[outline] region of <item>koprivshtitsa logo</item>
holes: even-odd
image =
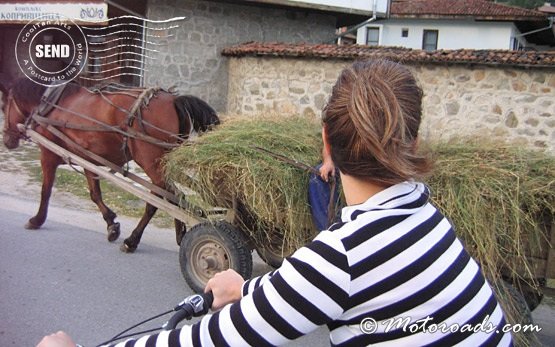
[[[86,37],[80,27],[69,18],[58,14],[54,16],[47,15],[36,18],[25,25],[18,35],[15,47],[15,54],[18,65],[24,74],[33,81],[44,86],[55,86],[65,84],[77,77],[86,65],[88,48]]]

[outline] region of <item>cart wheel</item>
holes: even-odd
[[[279,268],[282,264],[284,257],[291,255],[286,252],[284,254],[283,243],[283,231],[279,229],[273,229],[271,233],[271,239],[265,239],[263,243],[257,248],[257,252],[262,259],[267,264],[275,268]]]
[[[502,280],[497,288],[497,294],[506,302],[512,303],[513,307],[508,307],[506,310],[515,311],[511,313],[516,316],[516,321],[521,324],[533,324],[532,314],[527,303],[523,294],[519,291],[510,283],[504,280]]]
[[[213,224],[209,222],[201,223],[196,225],[186,232],[181,242],[179,255],[181,271],[186,281],[193,290],[198,293],[203,292],[207,282],[211,278],[218,272],[231,268],[238,272],[243,278],[248,279],[252,273],[252,257],[246,241],[240,231],[226,221],[220,221]]]
[[[503,308],[505,312],[506,318],[512,317],[512,324],[530,325],[530,326],[534,324],[532,314],[524,297],[512,284],[502,279],[495,287],[498,300],[505,303]],[[535,346],[535,332],[532,330],[527,331],[523,329],[522,331],[516,334],[513,334],[513,340],[516,346]]]
[[[270,244],[269,246],[257,248],[257,252],[258,254],[264,262],[274,268],[279,268],[282,264],[284,258],[281,251],[280,247],[276,247]]]
[[[539,288],[545,287],[545,279],[535,279],[535,282],[538,287],[534,287],[526,281],[519,281],[513,282],[513,286],[518,289],[518,290],[522,295],[528,306],[530,311],[534,311],[538,307],[541,302],[543,298],[543,292]]]

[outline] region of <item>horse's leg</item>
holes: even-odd
[[[114,221],[117,216],[110,208],[106,206],[102,199],[100,184],[98,177],[93,173],[85,169],[85,175],[87,179],[90,195],[91,200],[96,204],[100,211],[103,217],[107,224],[107,238],[110,243],[117,240],[120,234],[120,224]]]
[[[49,200],[51,195],[52,189],[55,179],[56,168],[63,163],[61,158],[48,150],[41,148],[41,154],[40,159],[42,171],[42,178],[41,199],[39,209],[35,216],[29,219],[25,226],[26,229],[39,229],[45,221],[47,216]]]
[[[125,239],[120,249],[122,251],[127,253],[131,253],[135,251],[139,244],[144,230],[157,210],[158,208],[148,203],[146,205],[145,211],[141,219],[138,224],[129,237]]]

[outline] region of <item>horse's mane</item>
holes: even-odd
[[[40,104],[42,96],[44,93],[47,87],[34,82],[27,78],[22,77],[15,80],[12,84],[10,89],[15,100],[22,105],[24,104],[28,105],[33,106]],[[70,81],[66,86],[62,98],[73,94],[77,92],[81,87],[79,83],[74,81]]]
[[[194,129],[198,132],[206,131],[210,126],[219,124],[219,119],[215,110],[207,103],[203,100],[193,95],[182,95],[175,98],[174,105],[179,115],[180,129],[181,134],[183,131],[185,122],[183,117],[190,117]]]

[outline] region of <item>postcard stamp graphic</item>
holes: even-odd
[[[88,48],[87,39],[81,28],[70,19],[57,14],[56,16],[45,15],[34,19],[25,25],[18,35],[15,47],[15,54],[18,65],[26,77],[39,84],[47,86],[55,86],[65,84],[77,77],[86,65]]]

